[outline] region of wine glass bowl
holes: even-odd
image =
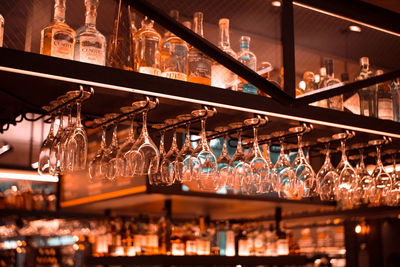
[[[176,165],[176,161],[179,153],[179,150],[177,144],[176,130],[176,126],[175,125],[180,121],[177,119],[167,119],[164,121],[165,125],[173,127],[173,138],[172,143],[170,149],[166,154],[162,161],[161,162],[160,168],[161,178],[164,182],[167,185],[171,185],[175,182],[176,178],[180,179],[181,175],[177,175]],[[176,180],[180,183],[182,181]]]
[[[192,177],[190,169],[190,158],[194,151],[191,144],[190,135],[190,122],[186,122],[186,133],[185,140],[184,144],[179,152],[176,162],[176,177],[180,182],[185,183],[189,183],[192,181]],[[180,122],[187,121],[188,121],[194,117],[190,114],[182,114],[177,116],[177,118]]]
[[[88,170],[89,172],[90,182],[94,182],[100,179],[105,178],[105,174],[101,172],[102,159],[105,153],[106,145],[106,127],[102,125],[101,134],[101,140],[100,147],[97,151],[92,160],[90,161]],[[107,119],[103,118],[98,118],[94,120],[95,125],[100,125],[104,123]]]

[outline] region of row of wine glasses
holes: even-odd
[[[85,170],[87,157],[87,135],[84,127],[81,121],[81,103],[89,98],[94,93],[82,90],[70,91],[54,100],[50,102],[48,106],[44,106],[43,109],[50,113],[51,119],[51,123],[49,132],[40,149],[38,164],[38,173],[41,175],[47,174],[54,175],[64,174],[68,172],[80,171]],[[68,114],[67,126],[64,126],[64,116]],[[76,118],[74,123],[72,116],[76,106]],[[55,122],[59,123],[58,127]]]

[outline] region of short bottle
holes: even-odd
[[[237,79],[237,75],[222,65],[217,62],[213,62],[211,74],[212,74],[212,80],[211,82],[212,86],[223,88],[230,88],[233,90],[237,90],[237,85],[236,83]],[[229,19],[225,18],[221,18],[219,21],[219,38],[218,47],[223,51],[235,59],[237,59],[237,55],[234,50],[230,47],[229,28]]]
[[[0,13],[0,47],[4,46],[3,45],[4,31],[4,18]]]
[[[388,120],[393,120],[393,98],[390,86],[387,82],[383,82],[376,85],[376,93],[378,109],[378,117],[379,119]],[[383,74],[383,70],[377,70],[375,75],[381,75]]]
[[[327,73],[327,77],[325,80],[324,87],[333,87],[336,85],[341,83],[342,82],[338,79],[334,77],[333,63],[333,59],[329,59],[325,61],[325,65]],[[328,108],[342,111],[343,109],[343,95],[337,95],[328,99],[327,98]]]
[[[377,117],[376,87],[375,86],[371,86],[369,87],[363,88],[358,91],[359,96],[360,100],[360,115],[366,116]],[[362,57],[360,60],[361,69],[357,76],[356,76],[355,80],[362,80],[367,79],[374,76],[372,72],[369,68],[369,58],[367,57]]]
[[[211,75],[212,61],[205,55],[195,47],[191,46],[189,50],[188,61],[188,75],[187,80],[190,82],[198,83],[207,85],[211,85]],[[195,12],[193,19],[193,31],[202,37],[204,37],[203,24],[203,19],[204,17],[202,12]]]
[[[187,43],[177,36],[171,32],[167,31],[164,36],[161,46],[161,66],[162,76],[168,78],[180,80],[185,81],[187,80],[187,71],[188,47]],[[179,21],[179,12],[176,10],[171,10],[170,15],[174,20]]]
[[[393,80],[392,80],[391,84],[390,84],[393,102],[393,119],[398,122],[400,121],[400,84],[398,80],[399,79],[395,79]]]
[[[154,75],[161,76],[160,61],[160,48],[161,36],[154,28],[154,21],[149,19],[146,16],[141,23],[141,27],[135,35],[135,65],[137,71],[142,73]]]
[[[84,2],[86,7],[85,24],[84,26],[77,30],[77,37],[75,49],[75,60],[87,63],[95,64],[100,65],[105,65],[106,55],[106,38],[96,28],[97,8],[99,4],[99,0],[85,0]]]
[[[67,59],[73,60],[74,56],[76,37],[75,31],[69,26],[65,22],[66,0],[55,0],[54,13],[54,19],[52,23],[44,28],[41,32],[41,40],[40,53],[44,55],[52,56]]]
[[[249,68],[254,71],[256,71],[257,61],[257,59],[254,53],[250,51],[250,37],[248,36],[242,36],[240,39],[240,51],[238,54],[238,60],[243,64]],[[243,84],[243,92],[253,94],[257,94],[257,89],[254,85],[247,83],[247,81],[242,80]]]

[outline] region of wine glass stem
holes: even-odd
[[[242,150],[242,143],[241,139],[242,141],[241,136],[242,132],[240,130],[238,133],[238,138],[237,151],[241,152]]]
[[[173,133],[173,138],[172,142],[171,149],[174,148],[178,147],[177,146],[176,130],[176,128],[174,128]]]
[[[129,138],[133,138],[134,136],[134,117],[131,117],[131,122],[129,132]]]
[[[189,122],[186,126],[186,134],[185,143],[189,143],[190,141],[190,124]]]
[[[205,149],[207,141],[206,139],[205,126],[205,118],[202,118],[201,121],[201,139],[203,150]]]
[[[113,132],[112,143],[115,147],[116,146],[118,145],[118,141],[117,128],[117,123],[115,123],[113,128]]]
[[[345,141],[343,140],[345,139],[341,140],[341,146],[342,156],[342,160],[343,162],[347,161],[346,152],[345,145]]]
[[[165,151],[164,144],[164,136],[165,132],[163,131],[162,130],[160,140],[160,144],[159,149],[160,155],[164,155]]]
[[[81,104],[78,100],[77,105],[77,115],[76,126],[79,127],[81,126]]]
[[[142,128],[142,132],[144,136],[147,136],[148,135],[147,128],[147,110],[145,110],[144,112],[143,110],[143,115]]]
[[[51,123],[49,132],[48,136],[50,137],[54,136],[54,130],[55,118],[54,114],[51,114]]]
[[[377,146],[376,148],[377,152],[377,165],[380,165],[378,166],[382,165],[381,158],[381,146]]]
[[[106,145],[106,127],[102,127],[101,143],[101,149],[104,149]]]

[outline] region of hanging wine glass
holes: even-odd
[[[346,149],[345,145],[346,139],[351,138],[353,135],[349,133],[339,133],[332,136],[332,138],[336,140],[340,140],[341,145],[340,147],[342,155],[341,156],[341,160],[336,168],[336,172],[340,175],[339,176],[335,183],[335,193],[336,199],[339,203],[342,208],[352,208],[352,202],[351,202],[353,190],[354,181],[358,179],[357,173],[356,172],[349,162],[346,155]]]
[[[128,137],[123,143],[120,147],[118,152],[117,155],[117,160],[120,165],[120,167],[119,167],[121,176],[128,177],[133,176],[133,167],[131,166],[130,155],[129,151],[130,152],[132,147],[135,143],[136,139],[135,138],[135,133],[136,131],[134,117],[135,119],[135,114],[131,112],[133,112],[139,108],[138,107],[134,105],[128,106],[120,108],[121,113],[131,113],[129,116],[130,122],[130,126],[129,130]]]
[[[228,179],[227,184],[235,193],[239,193],[241,189],[242,183],[245,176],[249,173],[250,169],[250,165],[244,161],[246,160],[243,150],[242,145],[242,131],[240,128],[244,127],[242,122],[236,122],[234,123],[230,123],[229,126],[232,129],[239,129],[237,133],[237,138],[238,138],[236,151],[229,164],[230,166],[230,170],[231,174]]]
[[[185,140],[184,144],[179,153],[177,157],[175,169],[176,171],[176,179],[181,182],[184,183],[189,183],[192,181],[192,177],[190,169],[190,158],[194,151],[191,144],[190,137],[190,122],[186,122],[186,129],[185,134],[186,132]],[[183,121],[187,121],[191,119],[193,115],[189,114],[183,114],[178,116],[177,115],[177,119],[182,122]]]
[[[275,165],[275,169],[277,170],[279,184],[278,188],[278,193],[280,197],[289,198],[294,198],[296,195],[297,187],[295,175],[288,158],[285,153],[285,148],[284,137],[279,137],[280,145],[280,155],[278,160]],[[281,136],[286,132],[279,132]],[[277,134],[279,133],[274,133]]]
[[[160,168],[161,178],[167,186],[168,185],[172,185],[175,181],[176,171],[175,169],[177,157],[179,153],[179,151],[177,143],[176,130],[176,126],[173,126],[173,136],[172,143],[170,149],[165,156],[161,163]],[[179,121],[176,119],[168,119],[163,122],[167,125],[176,125]]]
[[[201,133],[200,146],[201,150],[194,159],[193,155],[190,161],[191,163],[192,173],[196,173],[199,185],[199,189],[206,191],[215,191],[217,188],[217,160],[214,153],[209,146],[207,141],[205,128],[206,118],[214,115],[214,110],[209,110],[204,109],[200,110],[196,110],[192,112],[192,116],[201,118]]]
[[[366,144],[356,144],[351,147],[354,149],[359,149],[359,163],[357,168],[356,168],[358,179],[355,180],[356,184],[352,186],[354,188],[352,196],[352,200],[355,205],[359,206],[364,205],[368,205],[370,199],[370,195],[373,178],[371,176],[368,172],[365,165],[364,158],[364,147],[366,147]]]
[[[68,139],[67,148],[68,154],[67,170],[71,171],[75,171],[84,170],[86,167],[87,154],[88,146],[87,134],[81,122],[81,104],[83,100],[90,98],[91,93],[84,91],[78,91],[71,91],[67,92],[67,96],[71,98],[77,97],[81,94],[83,95],[78,99],[76,103],[77,109],[77,114],[76,123],[74,128],[71,134]]]
[[[382,163],[381,158],[381,147],[385,142],[385,140],[379,139],[377,140],[372,140],[367,143],[370,145],[376,146],[376,158],[377,156],[376,166],[372,173],[373,180],[371,190],[371,201],[373,205],[387,205],[389,201],[390,193],[392,189],[392,179],[390,175],[386,171]]]
[[[247,125],[251,125],[253,128],[253,133],[254,137],[253,142],[253,156],[249,163],[251,172],[247,175],[246,175],[243,183],[247,189],[245,191],[250,194],[261,193],[261,194],[270,192],[272,187],[269,175],[270,171],[268,164],[266,160],[263,156],[260,148],[258,142],[258,127],[265,124],[267,121],[261,118],[250,118],[252,119],[247,119],[243,122]]]
[[[159,162],[160,166],[166,155],[166,153],[164,143],[165,129],[163,129],[167,126],[163,123],[158,123],[160,124],[153,124],[151,127],[154,129],[160,130],[160,140],[159,149],[160,157]],[[160,172],[157,172],[157,173],[149,175],[149,181],[150,185],[165,185],[165,181],[163,180]]]
[[[392,174],[392,188],[391,190],[389,199],[387,204],[391,206],[399,206],[400,204],[400,172],[396,170],[396,157],[397,151],[395,150],[388,151],[386,152],[392,155],[392,164],[393,170],[391,176]]]
[[[270,156],[271,136],[272,135],[262,135],[258,137],[260,141],[261,139],[263,142],[267,141],[264,145],[264,151],[263,155],[265,160],[266,160],[269,171],[269,179],[271,183],[271,187],[269,192],[263,192],[266,193],[278,192],[278,188],[279,186],[277,170],[275,168]]]
[[[105,178],[105,174],[101,172],[101,169],[102,159],[105,153],[106,149],[106,127],[104,124],[101,128],[101,138],[100,147],[91,161],[90,160],[89,167],[89,174],[90,180],[91,182],[95,182],[98,180]],[[100,125],[104,123],[104,122],[108,120],[104,118],[94,119],[94,124]]]
[[[53,142],[50,149],[49,166],[49,173],[52,175],[58,175],[60,172],[60,168],[61,162],[60,164],[62,149],[62,137],[64,134],[64,128],[63,124],[64,118],[64,111],[63,109],[59,109],[58,118],[59,123],[57,133],[54,138]],[[65,96],[61,96],[57,98],[58,105],[61,105],[68,101],[68,98]]]
[[[303,151],[303,146],[302,139],[303,133],[309,131],[308,126],[302,126],[298,127],[293,127],[289,129],[289,132],[297,133],[298,143],[298,152],[296,157],[292,165],[296,179],[295,183],[298,191],[295,191],[295,198],[309,197],[313,197],[317,195],[316,186],[317,186],[315,178],[315,173],[310,165],[307,161]]]
[[[159,170],[159,165],[160,155],[158,150],[156,146],[150,137],[148,133],[147,126],[147,114],[150,109],[154,109],[158,103],[149,100],[147,101],[138,101],[133,104],[141,108],[146,107],[143,111],[143,121],[142,130],[140,135],[132,148],[131,158],[131,162],[132,166],[136,166],[134,172],[135,175],[147,175],[156,174]]]
[[[103,156],[101,165],[102,167],[101,171],[104,173],[106,178],[113,181],[116,177],[120,175],[120,166],[121,166],[118,162],[117,153],[118,155],[119,148],[118,135],[117,133],[118,123],[119,122],[115,121],[111,123],[113,129],[112,140],[110,144],[106,150]],[[115,113],[109,113],[104,116],[107,120],[108,121],[114,120],[116,118],[121,114]]]
[[[51,146],[54,140],[54,128],[56,112],[53,112],[50,114],[51,118],[51,122],[50,129],[48,135],[42,144],[40,150],[39,154],[38,167],[38,171],[39,175],[44,175],[49,173],[49,164],[50,152]],[[43,106],[42,109],[48,112],[54,108],[57,104],[57,102],[56,102],[51,101],[49,106]]]
[[[215,131],[221,133],[225,133],[223,137],[223,144],[222,151],[220,156],[217,160],[218,174],[219,179],[218,186],[219,189],[224,188],[228,180],[228,178],[230,174],[230,168],[229,164],[231,160],[228,153],[227,149],[228,135],[228,131],[230,128],[226,126],[221,126],[216,128],[215,127]]]
[[[69,161],[69,156],[68,149],[67,144],[68,146],[68,141],[73,131],[74,127],[73,121],[72,120],[72,116],[73,104],[72,102],[68,104],[66,108],[66,112],[68,113],[68,120],[67,125],[64,130],[61,139],[61,147],[60,164],[59,168],[61,176],[62,175],[67,171],[67,165]],[[67,101],[68,101],[72,100],[70,99],[72,98],[67,96]]]
[[[318,195],[320,196],[321,200],[328,200],[333,201],[335,198],[334,186],[337,179],[338,180],[339,176],[336,171],[331,162],[330,153],[330,144],[331,138],[323,137],[316,140],[321,143],[325,143],[326,154],[324,163],[323,164],[316,176],[317,190]]]

